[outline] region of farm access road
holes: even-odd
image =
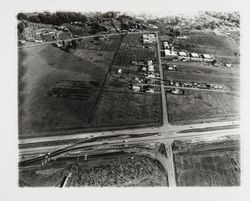
[[[74,40],[83,39],[91,38],[101,36],[114,36],[118,35],[135,34],[140,34],[153,33],[149,31],[139,31],[141,32],[136,32],[120,33],[114,33],[100,34],[96,34],[84,36],[79,37],[75,38],[72,38],[64,40],[57,40],[45,42],[33,44],[31,45],[22,46],[18,46],[19,49],[33,47],[45,45],[47,45],[63,41],[70,41]]]

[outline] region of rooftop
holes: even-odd
[[[191,56],[194,57],[198,57],[200,56],[196,53],[191,53]]]
[[[212,57],[208,54],[203,54],[203,57],[207,59],[211,59]]]
[[[179,52],[179,55],[182,56],[186,56],[188,55],[184,52]]]

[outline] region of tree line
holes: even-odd
[[[87,23],[85,22],[89,19],[86,16],[78,12],[54,12],[56,13],[43,12],[45,13],[33,14],[18,13],[17,18],[19,20],[25,20],[30,22],[48,24],[61,26],[63,23],[69,23],[77,21],[78,22]]]

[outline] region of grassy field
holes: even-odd
[[[222,35],[217,35],[214,33],[201,32],[194,34],[190,33],[189,37],[191,37],[189,39],[185,40],[176,40],[175,44],[175,48],[179,50],[185,50],[190,52],[205,53],[214,55],[216,59],[220,62],[225,63],[232,63],[239,64],[240,60],[239,56],[236,56],[235,53],[238,54],[239,52],[239,39],[235,40],[237,39],[233,37],[229,37]],[[226,56],[226,61],[225,59]]]
[[[177,66],[178,72],[196,74],[202,74],[210,76],[217,76],[228,77],[239,78],[240,76],[240,72],[238,69],[225,67],[226,66],[220,66],[216,67],[211,65],[213,64],[198,62],[176,62],[163,60],[162,63],[163,64],[172,64]]]
[[[184,123],[193,123],[202,122],[207,119],[212,122],[214,117],[216,122],[220,117],[224,120],[228,118],[229,119],[235,118],[239,116],[239,99],[238,95],[216,92],[205,92],[189,90],[186,90],[185,95],[179,96],[167,93],[167,101],[168,117],[170,122],[175,124]]]
[[[19,49],[19,127],[20,137],[31,134],[32,136],[40,132],[48,132],[60,129],[85,127],[89,127],[89,117],[91,113],[99,91],[100,87],[103,82],[113,58],[115,52],[109,51],[97,51],[83,50],[76,49],[75,53],[71,54],[50,45],[45,45],[29,48]],[[62,81],[71,82],[79,81],[83,83],[82,92],[90,95],[86,100],[78,99],[55,97],[50,96],[46,93],[52,88]],[[91,83],[95,83],[96,87],[91,87]]]
[[[165,79],[169,80],[186,81],[193,81],[205,83],[210,84],[220,84],[226,86],[226,88],[231,90],[232,91],[238,91],[239,93],[240,82],[239,78],[235,77],[233,77],[229,74],[230,75],[224,74],[220,74],[215,72],[209,73],[203,73],[205,74],[199,73],[194,73],[195,71],[192,73],[193,72],[188,73],[185,68],[178,68],[178,71],[174,72],[164,71],[164,75]]]
[[[122,48],[129,44],[133,44],[136,39],[138,44],[142,44],[141,38],[141,34],[126,35],[121,48],[118,47],[122,40],[122,36],[112,36],[97,45],[90,39],[82,40],[78,47],[71,54],[65,51],[50,45],[46,45],[29,48],[19,49],[19,137],[56,135],[65,133],[91,131],[106,129],[133,127],[151,126],[160,124],[162,115],[160,93],[150,94],[141,92],[136,94],[132,90],[128,89],[129,83],[135,77],[141,75],[136,66],[126,65],[127,60],[123,62],[118,66],[113,64],[120,58],[119,54],[127,54],[131,55],[130,48]],[[151,50],[144,48],[136,47],[136,51],[133,54],[136,58],[146,60],[150,58],[156,61],[156,50]],[[118,67],[123,70],[121,75],[115,78]],[[154,64],[157,72],[157,63]],[[143,52],[150,56],[145,56]]]
[[[95,126],[137,126],[138,124],[142,124],[145,126],[151,126],[154,124],[161,124],[161,102],[160,95],[155,95],[138,93],[116,92],[105,92],[102,96],[98,105],[97,110],[95,114],[94,122],[93,122]]]
[[[91,50],[106,51],[110,51],[114,52],[115,51],[119,48],[121,41],[123,37],[122,35],[117,35],[113,36],[109,36],[103,41],[95,41],[94,38],[95,37],[82,40],[78,47],[78,49]]]
[[[178,186],[236,186],[240,185],[240,161],[239,142],[229,139],[219,142],[215,141],[209,142],[196,142],[188,142],[180,141],[173,143],[175,144],[173,148],[174,152],[174,157],[176,176],[176,181]]]
[[[141,34],[132,34],[124,36],[123,41],[116,55],[115,61],[110,73],[104,85],[93,117],[93,126],[100,127],[135,127],[159,125],[161,124],[161,118],[162,114],[161,107],[161,97],[160,93],[153,94],[142,92],[136,93],[129,89],[128,88],[130,82],[136,77],[144,77],[144,73],[139,72],[139,67],[131,65],[131,61],[137,61],[141,59],[145,61],[150,57],[143,55],[145,51],[147,55],[152,53],[150,59],[155,60],[156,50],[150,50],[146,48],[142,49],[141,47],[130,47],[130,45],[142,45]],[[122,73],[118,74],[116,73],[117,69],[122,69]],[[127,55],[128,57],[121,58],[121,55]],[[156,72],[158,72],[158,68],[155,64]],[[134,52],[131,50],[137,50]]]

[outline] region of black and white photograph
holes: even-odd
[[[75,8],[53,4],[53,8],[27,4],[21,9],[16,9],[13,17],[15,33],[8,33],[14,36],[15,42],[14,55],[16,59],[14,79],[16,84],[15,99],[17,103],[9,104],[16,107],[16,131],[13,137],[15,145],[16,159],[14,164],[17,191],[45,188],[51,191],[58,189],[75,189],[79,192],[90,187],[95,189],[111,187],[122,189],[159,189],[182,189],[186,191],[192,187],[198,191],[202,187],[229,189],[240,189],[243,185],[242,173],[247,167],[241,168],[247,156],[242,157],[242,141],[247,141],[242,134],[242,87],[247,90],[242,84],[242,57],[249,57],[241,48],[248,45],[242,43],[242,37],[248,37],[243,30],[242,20],[244,13],[239,9],[205,9],[192,10],[192,6],[182,9],[167,7],[167,3],[155,2],[159,12],[152,6],[141,9],[137,6],[144,3],[139,0],[135,5],[131,1],[125,9],[108,4],[102,9],[96,4],[90,8],[82,3]],[[1,153],[5,158],[7,152]]]

